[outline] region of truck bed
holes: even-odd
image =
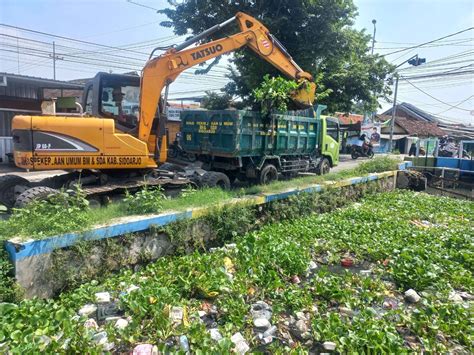
[[[231,110],[186,110],[181,113],[182,146],[185,151],[197,154],[202,154],[220,157],[244,157],[270,155],[311,155],[319,149],[321,132],[321,122],[318,109],[316,118],[312,117],[305,117],[286,114],[273,114],[268,117],[262,116],[259,112]]]

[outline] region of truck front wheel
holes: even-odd
[[[317,171],[316,171],[318,175],[323,175],[329,173],[330,169],[330,163],[328,159],[326,158],[322,158],[321,162],[319,163],[317,167]]]
[[[278,172],[275,166],[271,164],[266,164],[261,170],[259,178],[261,184],[268,184],[274,181],[278,180]]]

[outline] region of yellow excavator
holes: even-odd
[[[165,132],[165,110],[169,86],[183,71],[211,59],[247,46],[260,57],[273,65],[288,77],[301,84],[291,99],[301,107],[312,107],[316,87],[311,75],[298,66],[284,47],[261,22],[241,11],[228,20],[211,28],[175,47],[171,47],[158,57],[152,57],[158,48],[152,52],[142,71],[140,89],[127,82],[102,82],[85,90],[84,95],[85,114],[70,116],[63,115],[15,116],[12,123],[12,131],[14,146],[14,159],[16,166],[30,170],[67,170],[71,173],[32,184],[26,180],[14,175],[8,175],[0,178],[0,202],[8,207],[20,205],[49,193],[53,189],[79,182],[85,187],[88,195],[102,196],[113,191],[138,188],[145,183],[152,185],[163,184],[182,184],[187,179],[177,179],[159,169],[160,165],[166,162],[168,144]],[[239,24],[240,32],[226,37],[195,46],[191,46],[235,21]],[[94,101],[99,102],[98,110],[89,110]],[[163,100],[160,99],[164,88]]]

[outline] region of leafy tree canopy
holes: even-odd
[[[260,20],[284,45],[297,63],[305,70],[313,74],[318,85],[317,94],[317,101],[327,105],[330,112],[338,111],[349,112],[355,103],[362,104],[364,110],[371,111],[377,107],[377,99],[390,95],[391,91],[386,81],[388,75],[393,71],[393,67],[383,58],[377,55],[370,55],[369,49],[371,35],[353,28],[354,20],[357,15],[357,10],[352,0],[238,0],[234,1],[212,0],[169,1],[170,7],[159,11],[168,17],[170,21],[161,22],[163,26],[172,27],[177,35],[183,35],[191,31],[196,34],[235,15],[240,10]],[[277,76],[282,73],[247,49],[235,52],[233,60],[236,69],[232,70],[229,76],[232,80],[225,89],[228,94],[241,96],[244,102],[250,103],[252,91],[260,85],[265,75]],[[208,39],[220,38],[226,33],[218,32]]]
[[[228,109],[231,104],[231,96],[225,93],[224,94],[220,94],[210,91],[206,91],[206,95],[203,99],[201,104],[205,108],[209,110],[223,110]]]

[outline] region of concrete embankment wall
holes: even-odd
[[[205,246],[210,239],[213,245],[222,245],[226,240],[219,240],[220,235],[206,216],[219,214],[219,211],[239,208],[249,211],[264,223],[274,220],[271,215],[275,209],[275,204],[284,204],[284,208],[293,206],[299,208],[296,202],[307,196],[322,194],[338,196],[337,200],[332,207],[336,207],[355,200],[367,192],[388,191],[396,188],[397,170],[337,181],[328,181],[322,184],[301,187],[282,192],[248,196],[232,200],[220,205],[195,208],[180,212],[168,212],[157,215],[137,216],[122,218],[107,226],[100,226],[84,232],[66,234],[40,240],[20,241],[13,239],[6,242],[5,246],[11,261],[14,265],[16,282],[24,289],[25,297],[30,298],[35,296],[45,298],[52,297],[64,288],[76,286],[83,282],[100,278],[114,270],[133,267],[140,267],[146,263],[176,252],[190,251],[189,246]],[[168,230],[180,224],[187,223],[186,229],[182,230],[183,238],[175,238]],[[255,225],[238,230],[243,232],[255,229]],[[403,170],[411,163],[401,163],[398,169]],[[186,239],[186,248],[182,248],[183,239]],[[199,237],[198,243],[188,243]],[[224,216],[221,226],[226,223]],[[324,208],[316,211],[328,211]]]

